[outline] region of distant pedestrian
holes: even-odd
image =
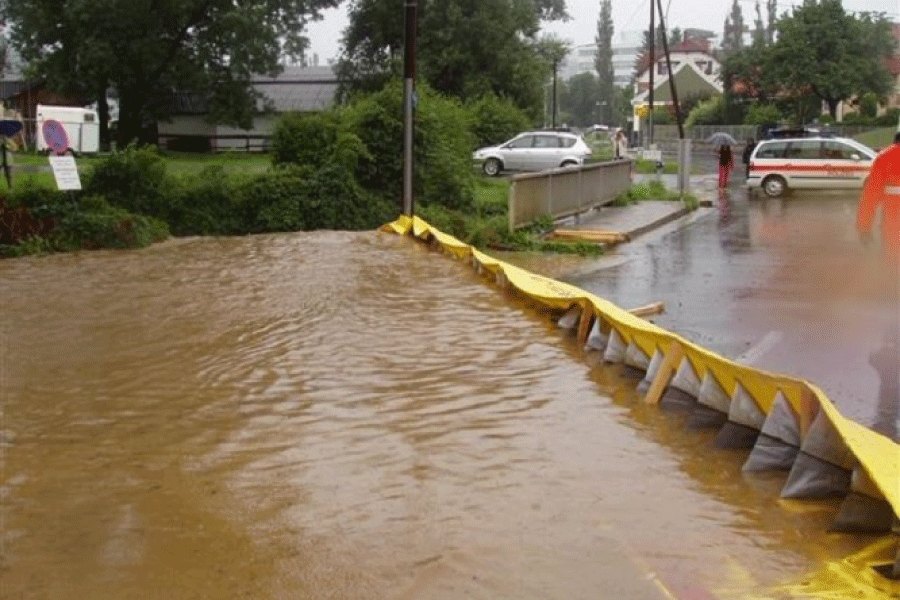
[[[734,165],[732,152],[730,146],[726,144],[720,146],[718,153],[719,163],[719,189],[727,188],[729,176]]]
[[[627,139],[622,129],[621,128],[616,131],[613,140],[615,154],[615,158],[618,159],[625,158],[628,144]]]
[[[750,162],[750,158],[754,149],[756,145],[756,141],[751,138],[747,138],[746,145],[743,151],[742,160],[745,166],[746,172],[746,176],[749,177]]]

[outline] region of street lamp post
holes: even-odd
[[[403,166],[403,210],[405,215],[414,216],[413,182],[414,173],[413,164],[415,81],[416,51],[417,17],[417,0],[405,0],[405,56],[404,67],[405,77],[404,100],[404,143]]]

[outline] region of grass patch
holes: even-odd
[[[865,132],[857,135],[852,138],[876,150],[884,148],[892,144],[896,131],[895,127],[886,127]]]
[[[683,201],[687,207],[693,210],[699,206],[699,201],[697,197],[691,194],[687,194],[683,197],[676,191],[668,190],[660,181],[652,180],[651,181],[635,184],[625,192],[617,197],[611,205],[619,207],[632,205],[640,201],[664,200],[669,201]]]

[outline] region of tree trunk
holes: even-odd
[[[837,121],[837,108],[840,102],[840,100],[830,98],[826,98],[825,100],[828,106],[829,113],[836,123]]]
[[[139,107],[135,101],[123,94],[120,98],[120,103],[119,118],[117,136],[117,143],[118,149],[123,149],[130,143],[139,139],[141,131],[141,112]]]
[[[105,80],[98,85],[97,94],[97,100],[99,124],[100,149],[103,151],[110,151],[109,121],[109,107],[106,94],[106,90],[107,86]]]

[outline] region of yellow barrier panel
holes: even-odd
[[[764,371],[734,362],[640,318],[606,300],[571,285],[538,275],[491,257],[436,229],[417,217],[400,216],[397,220],[382,227],[384,231],[435,242],[454,258],[471,260],[476,269],[493,274],[503,287],[509,287],[559,313],[578,307],[582,316],[578,323],[579,340],[588,335],[588,319],[596,317],[603,331],[614,329],[626,346],[632,343],[651,358],[657,350],[667,354],[674,349],[675,353],[666,363],[666,381],[657,384],[647,399],[655,402],[682,360],[687,360],[698,382],[711,375],[727,394],[745,403],[747,395],[754,406],[736,406],[733,411],[739,425],[757,430],[763,429],[762,423],[753,421],[769,416],[777,398],[783,398],[792,413],[793,422],[788,429],[796,432],[796,452],[802,439],[805,464],[821,461],[846,474],[846,487],[850,486],[850,473],[856,466],[863,470],[880,496],[876,501],[888,503],[895,516],[900,515],[900,444],[842,416],[821,389],[806,381]],[[853,581],[878,581],[879,589],[900,593],[900,583],[881,577],[871,568],[865,575],[854,574]],[[833,448],[832,431],[846,447]],[[883,544],[896,546],[896,540],[889,538]],[[858,559],[845,564],[859,565]],[[820,436],[813,440],[810,431]],[[853,456],[849,462],[844,456]]]

